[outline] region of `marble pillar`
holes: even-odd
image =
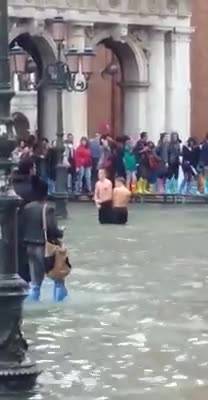
[[[166,102],[165,97],[166,93],[165,76],[165,31],[161,30],[158,27],[158,30],[156,29],[151,30],[150,35],[150,49],[149,66],[150,86],[148,92],[148,105],[147,109],[148,129],[150,139],[157,143],[159,138],[159,134],[165,130],[166,115]]]
[[[190,33],[184,32],[177,32],[177,31],[167,35],[166,40],[166,72],[167,76],[166,83],[166,94],[167,98],[166,102],[167,106],[166,122],[166,126],[169,131],[178,131],[182,141],[186,141],[190,134],[190,90],[191,86],[190,81]]]
[[[46,87],[44,87],[38,94],[38,125],[39,133],[41,137],[47,137],[50,142],[54,140],[56,140],[57,130],[57,97],[56,90],[52,88]]]
[[[148,86],[144,84],[144,85],[140,82],[127,82],[123,85],[124,105],[124,134],[131,136],[134,140],[138,139],[138,134],[143,131],[146,131],[147,127],[147,96]]]
[[[79,143],[82,136],[87,136],[87,92],[82,93],[78,93],[74,92],[70,93],[64,90],[63,97],[63,104],[64,126],[64,131],[66,134],[71,132],[74,136],[75,145]]]

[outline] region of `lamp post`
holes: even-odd
[[[60,85],[57,78],[57,158],[56,177],[56,181],[54,197],[56,202],[56,212],[58,216],[65,218],[67,217],[67,199],[68,195],[67,190],[67,179],[68,173],[66,166],[63,165],[64,142],[63,115],[63,103],[62,92],[64,83],[64,79],[62,83],[60,78]],[[64,23],[62,18],[58,17],[54,19],[53,26],[53,38],[56,44],[57,48],[57,72],[65,69],[62,65],[61,55],[63,43],[65,36],[65,29]],[[61,72],[60,77],[61,79]]]
[[[66,50],[64,54],[67,62],[62,62],[62,50],[64,50],[65,28],[65,23],[62,17],[56,17],[53,21],[52,30],[53,38],[57,47],[57,63],[47,66],[46,75],[48,84],[56,87],[57,93],[57,155],[56,182],[55,192],[53,197],[55,198],[57,215],[65,218],[67,215],[67,206],[68,192],[67,188],[68,172],[68,168],[63,164],[64,144],[63,111],[63,101],[62,96],[63,90],[82,92],[87,90],[89,81],[92,71],[92,58],[94,55],[92,49],[85,49],[85,51],[81,52],[74,48]]]
[[[35,365],[29,359],[27,353],[28,347],[26,342],[22,335],[21,328],[23,301],[27,295],[27,285],[20,278],[17,273],[17,210],[20,204],[20,200],[14,195],[10,196],[8,192],[0,188],[0,274],[0,313],[1,317],[0,330],[0,393],[5,390],[20,389],[30,389],[35,383],[38,373]],[[8,7],[7,0],[1,0],[0,3],[0,135],[0,169],[5,170],[12,166],[10,161],[6,157],[10,155],[15,145],[12,132],[12,121],[10,117],[10,101],[13,95],[11,88],[8,49]]]

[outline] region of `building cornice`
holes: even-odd
[[[160,16],[164,18],[170,16],[183,18],[190,17],[191,13],[191,0],[117,0],[9,0],[10,10],[21,8],[24,9],[44,11],[49,14],[56,10],[64,12],[69,11],[74,12],[78,12],[82,14],[86,14],[95,13],[103,15],[103,14],[120,15],[139,16],[137,15],[146,16]]]

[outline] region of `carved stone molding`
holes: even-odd
[[[9,5],[15,7],[31,7],[41,9],[54,8],[52,9],[75,10],[82,12],[95,11],[102,13],[109,13],[107,12],[125,14],[158,15],[164,16],[173,15],[177,15],[181,17],[189,16],[191,12],[191,0],[9,0]]]

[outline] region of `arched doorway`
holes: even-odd
[[[46,65],[55,62],[56,56],[56,51],[53,46],[53,40],[48,39],[47,35],[37,33],[32,35],[28,32],[21,33],[24,29],[20,27],[20,33],[18,29],[11,32],[10,39],[10,47],[12,48],[16,43],[25,50],[25,51],[36,66],[35,76],[35,80],[33,89],[36,93],[37,111],[37,134],[41,137],[45,136],[52,140],[55,138],[56,130],[56,112],[55,112],[57,104],[56,99],[56,93],[54,89],[51,89],[44,85],[44,72]],[[28,72],[21,78],[20,87],[24,91],[27,85],[27,78]],[[28,85],[32,85],[30,81]],[[31,90],[30,86],[27,90]]]
[[[123,98],[119,84],[121,80],[122,73],[120,63],[117,57],[110,48],[109,50],[104,44],[98,44],[96,51],[96,56],[94,62],[94,71],[90,82],[88,94],[88,131],[90,138],[97,132],[102,132],[103,127],[107,122],[111,128],[111,133],[114,138],[123,132]]]
[[[104,55],[100,56],[102,61],[107,64],[110,60],[116,60],[119,67],[119,72],[116,78],[115,104],[118,104],[118,107],[114,107],[114,121],[119,121],[117,131],[115,130],[116,134],[125,134],[130,135],[135,138],[138,136],[138,132],[147,128],[146,113],[147,89],[149,84],[148,63],[144,50],[140,41],[132,39],[129,35],[125,40],[115,40],[111,37],[107,37],[107,31],[100,31],[92,41],[99,54],[101,44]],[[90,105],[95,114],[99,104],[100,113],[99,115],[101,120],[102,103],[108,104],[108,107],[112,107],[111,97],[113,82],[110,80],[104,90],[100,83],[94,82],[94,87],[90,92],[88,105]],[[100,75],[99,66],[98,66],[96,73]],[[89,110],[89,118],[93,118],[92,117]],[[94,97],[90,99],[92,92]],[[104,54],[103,46],[106,49]],[[104,111],[102,116],[105,116]]]
[[[15,130],[18,138],[19,139],[27,140],[29,136],[30,132],[30,125],[28,120],[26,116],[23,114],[19,112],[15,112],[12,116],[13,118]]]

